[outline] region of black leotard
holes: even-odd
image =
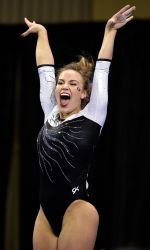
[[[73,200],[80,199],[89,200],[87,192],[88,188],[87,178],[89,167],[92,157],[93,149],[97,141],[106,117],[108,93],[107,88],[108,77],[110,62],[105,60],[97,62],[94,75],[92,90],[90,101],[79,113],[72,115],[63,121],[60,121],[59,116],[59,111],[57,105],[55,106],[54,90],[55,86],[55,82],[54,67],[41,65],[39,68],[40,86],[41,84],[40,93],[41,103],[45,116],[45,123],[39,133],[37,142],[38,148],[40,168],[40,203],[46,216],[54,231],[58,235],[61,229],[61,222],[66,209]]]

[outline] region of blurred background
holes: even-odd
[[[109,100],[107,117],[96,152],[91,173],[92,193],[101,217],[99,230],[95,249],[150,249],[150,158],[150,114],[149,110],[150,104],[150,48],[150,0],[132,0],[128,1],[124,0],[35,0],[0,0],[0,53],[1,57],[0,64],[1,82],[0,115],[1,119],[0,126],[1,135],[0,152],[1,163],[0,168],[0,250],[32,250],[32,234],[34,223],[39,207],[38,193],[39,189],[39,182],[38,161],[36,143],[38,133],[43,123],[43,115],[39,100],[39,82],[35,60],[35,54],[36,36],[32,35],[26,38],[20,38],[21,33],[25,31],[24,17],[34,20],[45,25],[48,31],[50,44],[55,58],[56,68],[75,59],[75,55],[92,55],[95,61],[102,41],[106,20],[122,7],[127,4],[136,5],[135,19],[119,31],[116,38],[113,61],[111,66],[109,78]]]

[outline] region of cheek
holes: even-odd
[[[77,91],[79,91],[80,93],[81,89],[78,85],[77,87]]]
[[[83,99],[83,96],[85,91],[84,91],[82,86],[77,86],[73,91],[73,92],[77,99]]]
[[[59,88],[56,84],[55,91],[55,95],[58,95]]]
[[[55,92],[55,97],[57,101],[59,96],[58,92],[58,88],[56,86],[55,90],[54,94]]]
[[[80,87],[76,87],[73,92],[72,92],[74,97],[76,100],[80,100],[81,98],[82,92]]]

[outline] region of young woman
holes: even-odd
[[[27,36],[31,33],[37,33],[36,58],[40,81],[40,98],[45,117],[45,122],[38,136],[37,140],[40,166],[40,208],[35,223],[33,238],[33,246],[34,250],[90,250],[94,249],[95,242],[99,223],[99,215],[88,194],[88,188],[87,177],[90,163],[94,147],[104,124],[107,112],[108,93],[107,93],[109,69],[112,57],[115,37],[118,29],[122,27],[133,18],[132,14],[135,9],[135,6],[126,5],[108,20],[106,26],[102,44],[95,67],[93,79],[92,80],[93,64],[83,57],[77,62],[73,62],[60,69],[55,80],[54,61],[45,27],[32,21],[31,23],[26,17],[25,22],[28,27],[27,31],[22,34],[23,37]],[[92,82],[92,89],[89,101],[87,102],[89,91],[91,80]]]

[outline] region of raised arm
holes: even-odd
[[[47,64],[54,65],[54,60],[53,56],[49,43],[47,32],[46,28],[43,26],[44,25],[38,24],[34,21],[32,22],[30,21],[26,18],[23,19],[28,27],[27,31],[26,31],[23,33],[22,34],[23,37],[25,37],[32,33],[36,33],[37,35],[36,53],[36,60],[37,66],[44,64]]]
[[[113,56],[114,43],[117,30],[124,26],[127,23],[133,19],[133,15],[132,14],[135,9],[135,6],[130,7],[130,5],[127,5],[121,9],[107,21],[105,28],[104,36],[101,48],[98,55],[98,59],[100,59],[102,58],[111,60]]]
[[[28,36],[30,34],[35,33],[37,34],[36,53],[35,52],[36,58],[36,64],[37,64],[40,81],[40,100],[42,108],[44,112],[45,117],[44,120],[46,120],[48,115],[49,115],[53,108],[55,104],[55,98],[54,93],[55,85],[55,81],[54,60],[53,55],[52,53],[49,42],[46,28],[42,25],[38,24],[34,21],[32,22],[25,18],[25,22],[28,27],[27,31],[26,31],[21,35],[24,37]]]
[[[102,126],[103,126],[104,123],[106,118],[107,113],[108,95],[108,78],[110,63],[112,59],[113,55],[114,43],[117,31],[119,29],[122,27],[131,20],[133,19],[133,15],[132,14],[135,9],[135,6],[131,7],[129,6],[131,5],[126,5],[108,20],[105,27],[104,37],[103,40],[102,45],[98,54],[98,60],[96,64],[93,80],[93,83],[91,95],[89,104],[87,105],[88,115],[89,117]]]

